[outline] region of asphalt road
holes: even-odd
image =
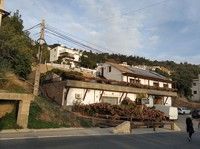
[[[0,149],[162,149],[178,149],[176,148],[185,149],[199,149],[200,145],[200,136],[199,131],[195,133],[191,142],[188,142],[186,138],[186,133],[181,132],[177,133],[173,132],[175,133],[156,133],[152,134],[132,135],[126,135],[104,136],[96,136],[78,137],[74,137],[52,138],[44,138],[28,139],[12,140],[8,140],[0,141]]]

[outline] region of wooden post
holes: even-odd
[[[104,92],[104,90],[103,90],[100,96],[99,101],[100,102],[103,94]]]
[[[132,133],[132,122],[133,124],[132,119],[132,115],[131,113],[130,122],[130,133]]]
[[[84,101],[88,90],[87,88],[84,94],[83,101]]]
[[[153,124],[153,131],[155,131],[156,130],[155,125],[155,123],[151,123]]]
[[[165,105],[168,99],[168,95],[165,101],[164,100],[164,105]],[[164,97],[163,96],[163,98],[164,98]]]
[[[121,103],[122,99],[123,95],[124,97],[124,92],[123,92],[120,98],[119,102]]]
[[[175,122],[171,123],[171,130],[174,130],[175,128],[175,123],[173,123]]]
[[[67,87],[66,90],[64,100],[64,106],[67,106],[67,98],[69,91],[70,87]]]

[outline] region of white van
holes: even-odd
[[[165,116],[169,118],[169,120],[177,120],[178,118],[178,108],[176,107],[161,105],[154,105],[156,110],[158,110],[164,112]]]

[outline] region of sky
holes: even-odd
[[[47,26],[52,27],[63,34],[67,34],[78,40],[90,45],[105,52],[144,57],[153,60],[172,60],[176,62],[187,62],[195,64],[200,64],[200,54],[199,50],[200,46],[200,0],[56,0],[5,0],[5,9],[11,12],[19,10],[23,20],[25,29],[29,28],[39,23],[44,19]],[[48,33],[45,33],[45,39],[48,44],[59,43],[71,47],[76,47],[73,45]],[[36,39],[38,38],[39,28],[31,29],[31,37]]]

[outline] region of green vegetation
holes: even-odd
[[[29,117],[28,128],[38,129],[45,128],[51,128],[70,127],[91,127],[92,125],[90,121],[82,119],[77,118],[73,116],[67,111],[61,108],[55,103],[54,102],[44,98],[40,97],[39,96],[36,100],[31,103],[30,112]]]
[[[21,17],[18,11],[13,14],[13,16],[4,18],[2,22],[2,25],[0,29],[0,50],[1,54],[0,59],[1,63],[0,64],[0,69],[7,69],[11,70],[20,76],[26,78],[29,73],[30,73],[31,69],[31,58],[32,48],[31,41],[29,37],[27,32],[23,32],[23,27]]]
[[[58,124],[51,122],[43,121],[37,118],[38,116],[42,111],[42,110],[37,103],[33,102],[34,103],[31,103],[30,109],[29,120],[28,124],[28,128],[37,128],[35,129],[40,128],[58,128],[59,126]]]
[[[0,119],[0,130],[5,129],[19,129],[20,128],[16,123],[16,110],[14,110],[10,113],[7,113],[5,116]]]
[[[83,80],[84,78],[82,73],[74,71],[66,71],[58,69],[53,69],[49,71],[44,74],[43,73],[40,80],[42,84],[43,83],[50,81],[49,80],[45,80],[46,76],[49,75],[54,74],[52,73],[56,74],[61,77],[62,80],[68,80],[66,79],[75,80]]]
[[[45,128],[54,128],[65,127],[68,125],[62,124],[58,124],[57,122],[53,121],[49,121],[41,120],[39,117],[42,112],[43,114],[43,112],[42,108],[38,105],[38,102],[32,102],[30,108],[28,124],[28,128],[38,129]],[[41,99],[36,99],[39,100]]]
[[[36,62],[36,56],[38,45],[38,44],[33,42],[32,40],[29,36],[29,32],[22,30],[24,29],[23,22],[19,13],[19,11],[17,11],[12,15],[8,17],[7,17],[2,20],[2,25],[0,29],[0,54],[1,52],[0,59],[0,70],[1,72],[6,71],[4,72],[10,71],[14,72],[16,74],[21,77],[26,78],[27,76],[31,71],[31,65]],[[44,47],[43,52],[43,62],[48,57],[49,59],[49,54],[47,49],[45,45]]]

